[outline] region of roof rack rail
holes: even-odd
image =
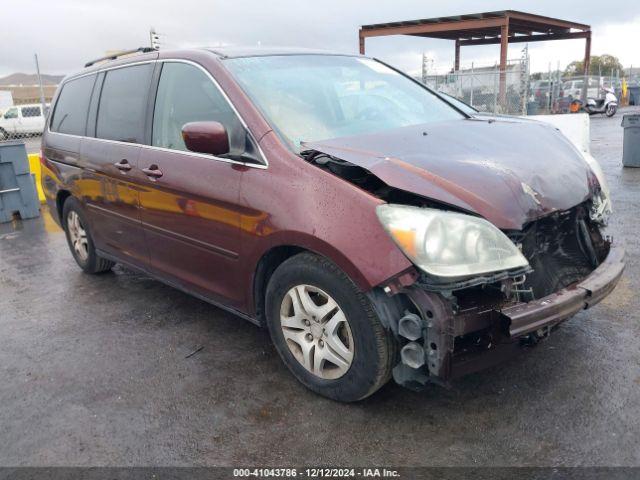
[[[115,54],[103,57],[87,62],[83,67],[89,67],[97,63],[110,60],[114,60],[120,57],[137,53],[147,53],[157,51],[156,49],[149,47],[139,47],[139,48],[131,50],[119,52]]]

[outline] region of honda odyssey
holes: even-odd
[[[64,79],[56,94],[42,143],[43,185],[50,211],[65,231],[71,252],[81,269],[92,274],[108,271],[116,261],[268,328],[273,344],[292,374],[310,390],[339,401],[357,401],[373,393],[391,378],[406,387],[419,388],[431,383],[446,385],[457,377],[491,365],[545,337],[564,320],[600,301],[613,290],[623,271],[623,251],[603,232],[611,206],[602,172],[553,127],[538,122],[468,115],[452,102],[381,61],[361,56],[305,51],[228,48],[138,52],[89,63],[85,69]]]

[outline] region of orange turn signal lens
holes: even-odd
[[[396,242],[404,252],[408,255],[415,258],[417,256],[416,241],[416,230],[409,230],[391,227],[390,232]]]

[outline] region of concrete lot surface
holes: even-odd
[[[261,465],[414,465],[457,466],[640,465],[640,267],[640,170],[621,169],[622,130],[620,113],[613,118],[592,117],[592,149],[608,175],[616,210],[610,229],[616,240],[627,243],[627,272],[615,292],[601,304],[574,317],[542,344],[507,364],[462,379],[449,391],[436,386],[418,394],[390,384],[362,403],[345,405],[326,400],[307,391],[289,374],[269,342],[267,333],[243,320],[153,280],[118,267],[111,273],[99,276],[84,276],[74,263],[62,234],[45,212],[41,219],[0,226],[0,465]],[[185,358],[202,345],[202,351]]]

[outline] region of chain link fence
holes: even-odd
[[[427,75],[426,68],[428,62],[423,57],[423,67],[422,82],[438,91],[456,98],[479,111],[497,114],[524,115],[528,114],[528,105],[531,87],[530,83],[529,60],[528,48],[522,49],[521,58],[507,61],[505,70],[501,70],[497,64],[492,66],[476,66],[472,63],[471,68],[458,70],[445,75]]]
[[[427,75],[429,59],[423,55],[423,67],[422,82],[438,91],[456,98],[479,111],[500,114],[518,115],[557,114],[570,112],[573,100],[582,100],[584,92],[587,98],[599,99],[605,96],[605,88],[612,89],[622,104],[640,103],[639,84],[632,74],[636,72],[631,68],[624,72],[615,72],[610,76],[599,75],[566,77],[559,69],[545,73],[530,74],[528,47],[524,47],[519,59],[509,60],[505,69],[501,71],[498,65],[478,67],[459,70],[443,75]],[[620,77],[626,73],[626,84]]]
[[[623,99],[622,79],[618,75],[604,76],[597,75],[583,76],[562,76],[561,72],[557,71],[544,75],[538,80],[531,82],[531,91],[530,100],[533,110],[538,110],[538,113],[566,113],[570,111],[570,107],[573,100],[581,100],[586,84],[586,97],[596,99],[604,98],[605,89],[612,89],[619,101],[629,99]]]
[[[466,69],[443,75],[427,75],[422,78],[423,83],[440,92],[458,99],[479,111],[497,114],[524,115],[570,113],[572,100],[581,100],[584,86],[586,84],[586,97],[597,99],[604,98],[605,89],[611,88],[622,104],[640,102],[640,95],[635,93],[638,89],[632,78],[627,80],[627,95],[623,98],[623,82],[619,75],[603,76],[579,76],[567,77],[560,71],[553,71],[546,74],[537,74],[534,79],[530,74],[528,58],[524,57],[519,61],[510,62],[505,70],[501,71],[497,66]]]
[[[57,83],[50,80],[47,84],[40,86],[36,74],[14,74],[0,79],[0,142],[16,140],[24,140],[29,153],[36,153],[39,149],[40,141],[51,100],[57,88]]]
[[[528,62],[511,62],[503,72],[497,67],[489,67],[473,68],[444,75],[427,76],[424,80],[428,86],[438,91],[454,97],[464,102],[477,110],[499,114],[526,115],[530,87],[529,82]]]

